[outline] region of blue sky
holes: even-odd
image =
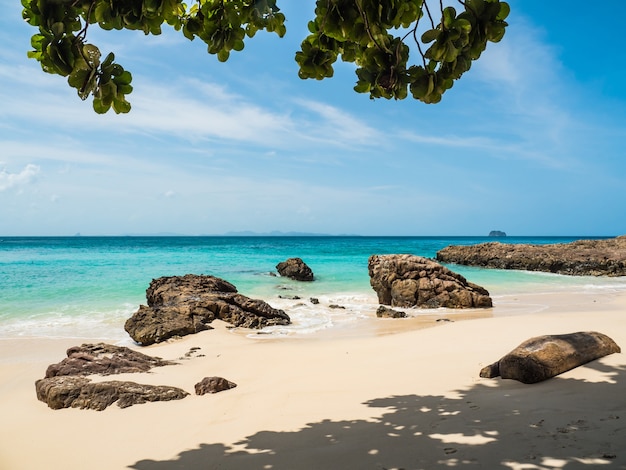
[[[172,30],[156,38],[137,32],[100,32],[91,27],[88,38],[104,52],[114,51],[119,62],[133,73],[134,92],[129,97],[134,109],[127,115],[96,115],[60,77],[43,73],[36,61],[25,58],[34,29],[22,22],[19,0],[0,0],[0,235],[108,235],[174,233],[194,235],[246,230],[375,235],[485,235],[491,230],[503,230],[512,235],[626,235],[626,94],[623,86],[626,64],[621,33],[607,21],[607,10],[582,1],[554,2],[512,0],[508,31],[500,44],[491,44],[483,56],[436,106],[413,101],[375,101],[352,91],[355,80],[353,65],[337,63],[333,80],[299,80],[294,57],[313,12],[314,0],[285,0],[277,2],[287,17],[287,35],[282,39],[262,31],[226,63],[219,63],[199,41],[190,42]],[[610,19],[626,17],[626,2],[611,2]]]

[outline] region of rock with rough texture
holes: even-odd
[[[512,244],[497,242],[484,243],[468,246],[449,246],[437,252],[436,259],[441,262],[501,269],[510,269],[547,272],[569,275],[616,276],[626,276],[626,235],[611,239],[595,240],[580,240],[569,243],[540,245],[522,244]]]
[[[402,307],[439,308],[485,308],[492,307],[492,301],[487,290],[477,285],[467,281],[464,277],[429,259],[419,256],[403,254],[405,255],[372,255],[369,259],[368,266],[371,286],[378,295],[379,304]]]
[[[300,258],[290,258],[278,264],[276,268],[281,276],[300,281],[314,281],[314,275],[310,267]]]
[[[238,385],[224,378],[215,376],[213,377],[206,377],[199,382],[200,383],[195,384],[195,391],[196,395],[203,395],[207,393],[216,393],[233,388],[234,388]]]
[[[75,376],[57,376],[36,380],[36,388],[37,398],[45,403],[52,409],[72,408],[89,409],[101,411],[116,402],[121,409],[134,405],[148,402],[176,400],[183,398],[190,394],[176,387],[147,385],[124,381],[93,382],[85,377]]]
[[[170,361],[165,361],[159,358],[146,355],[128,348],[102,343],[88,344],[72,347],[67,350],[67,357],[60,362],[49,366],[46,372],[45,378],[60,376],[83,376],[95,374],[104,375],[127,373],[148,372],[151,368],[176,364]]]
[[[253,328],[261,328],[273,325],[285,325],[290,323],[290,318],[283,310],[275,309],[262,300],[251,299],[238,293],[234,285],[214,276],[188,274],[184,276],[163,277],[153,280],[146,292],[148,306],[142,305],[126,322],[124,328],[135,341],[143,345],[147,345],[164,341],[175,336],[182,336],[210,329],[209,323],[217,318],[238,327]]]
[[[579,332],[568,334],[539,336],[526,341],[495,363],[482,369],[479,377],[488,378],[501,377],[505,379],[513,379],[528,384],[537,383],[609,354],[622,352],[620,348],[611,338],[603,334],[595,332]]]
[[[381,304],[377,309],[376,314],[378,318],[406,318],[407,316],[405,312],[392,309]]]
[[[140,353],[129,348],[102,343],[71,347],[67,351],[67,358],[56,364],[49,365],[45,377],[35,382],[37,398],[46,403],[51,409],[74,408],[101,410],[116,402],[122,409],[135,404],[153,401],[164,401],[184,398],[189,393],[174,387],[146,385],[123,381],[94,382],[85,376],[96,375],[105,376],[115,374],[148,372],[151,368],[177,364],[175,362],[167,361]]]

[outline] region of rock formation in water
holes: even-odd
[[[612,239],[594,240],[580,240],[569,243],[540,245],[522,244],[512,244],[497,242],[490,242],[467,246],[449,246],[437,252],[436,258],[439,262],[503,269],[511,269],[548,272],[568,275],[619,276],[626,276],[626,235]]]
[[[369,259],[368,266],[371,286],[378,295],[379,304],[402,307],[437,308],[441,307],[452,308],[485,308],[492,307],[492,301],[487,290],[466,280],[463,276],[454,272],[434,261],[423,257],[406,254],[402,255],[372,255]]]
[[[300,281],[305,281],[309,282],[314,280],[314,275],[310,267],[300,258],[290,258],[276,265],[276,268],[281,276]]]
[[[126,321],[124,328],[135,341],[143,345],[161,342],[173,337],[191,334],[212,328],[208,325],[217,318],[238,327],[253,328],[261,328],[273,325],[285,325],[290,323],[290,318],[283,310],[275,309],[262,300],[252,299],[238,293],[235,286],[222,279],[212,276],[188,274],[184,276],[162,277],[152,281],[146,292],[148,306],[141,305],[136,313]]]

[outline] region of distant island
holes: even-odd
[[[489,233],[489,237],[506,237],[507,235],[505,232],[497,230],[493,230]]]

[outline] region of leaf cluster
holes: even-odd
[[[504,36],[509,8],[507,3],[497,0],[457,0],[462,9],[458,14],[454,7],[444,7],[441,0],[432,9],[427,0],[317,0],[314,19],[308,23],[309,32],[295,56],[301,79],[322,79],[334,76],[333,64],[339,59],[356,64],[357,81],[354,91],[370,94],[370,98],[405,99],[410,92],[413,98],[428,103],[438,103],[442,96],[485,50],[487,42],[498,42]],[[132,92],[132,75],[115,61],[114,53],[109,53],[103,61],[98,47],[86,41],[88,28],[94,24],[105,30],[137,30],[157,36],[165,23],[191,40],[198,38],[206,44],[208,53],[216,55],[220,62],[228,61],[231,51],[243,51],[245,38],[252,38],[260,30],[276,33],[280,38],[286,34],[285,18],[274,0],[194,0],[190,7],[180,0],[22,0],[24,20],[39,30],[32,38],[28,56],[39,61],[44,72],[64,76],[83,101],[92,95],[94,110],[100,114],[112,109],[117,113],[128,113],[131,107],[125,96]],[[418,57],[418,63],[409,64],[410,53]]]
[[[354,90],[361,93],[369,93],[371,98],[404,99],[411,93],[412,97],[426,103],[439,103],[444,92],[453,86],[453,82],[470,69],[472,61],[478,59],[489,42],[499,42],[504,35],[509,8],[507,3],[496,0],[457,0],[463,10],[458,13],[452,6],[444,8],[442,2],[436,2],[436,10],[425,0],[316,0],[315,19],[308,24],[310,35],[302,41],[301,50],[296,53],[296,60],[300,67],[299,76],[304,79],[323,79],[334,75],[333,65],[338,58],[356,65],[357,82]],[[411,45],[418,58],[417,63],[409,64]],[[433,17],[439,18],[437,25]]]
[[[274,32],[282,37],[286,32],[284,15],[280,13],[275,0],[198,0],[189,8],[180,0],[22,0],[24,20],[39,30],[31,39],[32,49],[27,56],[38,61],[45,72],[66,77],[69,85],[77,90],[78,96],[84,100],[92,95],[94,111],[104,113],[111,109],[118,113],[128,113],[132,107],[125,97],[132,92],[132,75],[116,62],[114,54],[110,52],[103,61],[98,47],[85,41],[90,25],[96,25],[105,30],[138,30],[151,35],[161,34],[163,24],[169,25],[192,41],[197,37],[206,43],[209,54],[216,54],[219,61],[227,61],[232,50],[239,51],[244,48],[244,37],[253,37],[259,29]]]

